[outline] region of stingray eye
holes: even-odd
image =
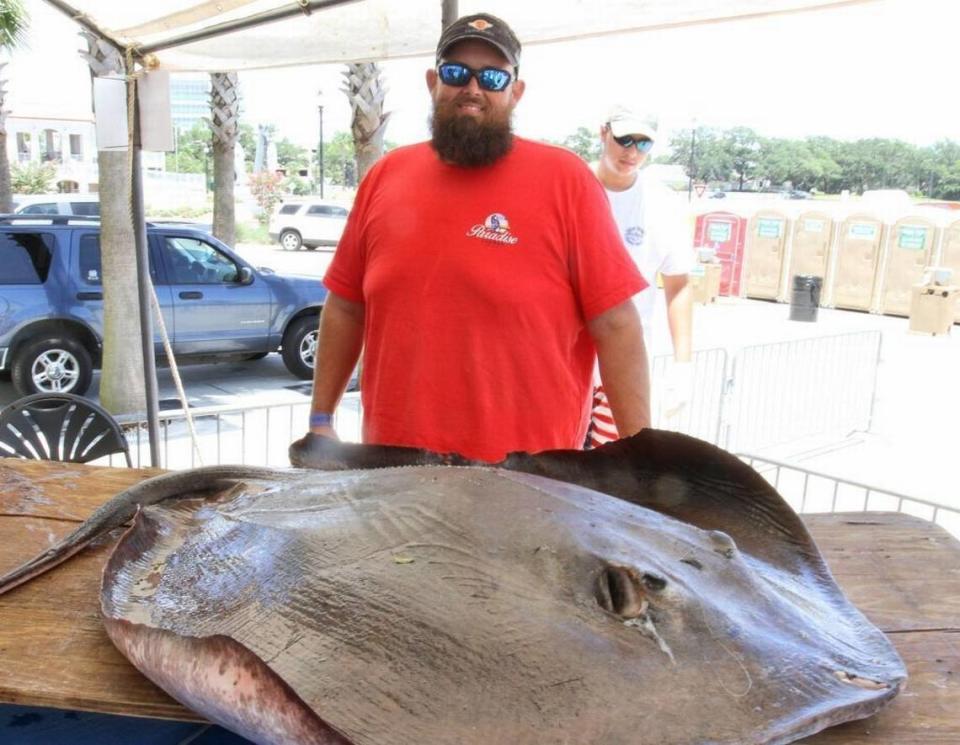
[[[598,604],[605,610],[622,618],[628,619],[640,616],[643,612],[645,602],[642,581],[638,573],[626,567],[613,565],[608,565],[599,575],[596,597]]]

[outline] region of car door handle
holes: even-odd
[[[183,291],[178,294],[181,299],[199,299],[203,298],[203,293],[199,291]]]
[[[102,292],[78,292],[76,296],[78,300],[102,300],[103,296]]]

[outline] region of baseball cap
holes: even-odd
[[[460,17],[443,31],[437,45],[436,58],[438,62],[449,47],[460,41],[468,39],[478,39],[486,42],[497,48],[512,66],[518,67],[521,53],[521,44],[506,22],[495,16],[483,13]]]
[[[646,113],[641,113],[626,105],[619,104],[612,107],[609,112],[606,121],[610,125],[612,133],[616,138],[631,134],[642,135],[655,141],[657,137],[658,123],[656,117]]]

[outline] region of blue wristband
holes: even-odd
[[[332,415],[328,413],[312,413],[309,418],[309,425],[311,428],[318,427],[328,427],[332,425]]]

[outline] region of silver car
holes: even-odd
[[[341,237],[349,212],[348,208],[338,203],[316,199],[302,199],[294,201],[286,201],[279,206],[271,217],[268,228],[270,239],[279,242],[285,250],[298,250],[302,247],[313,250],[320,246],[335,246]]]

